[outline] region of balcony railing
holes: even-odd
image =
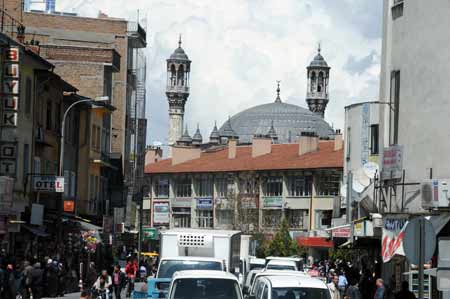
[[[328,95],[328,93],[326,92],[307,92],[307,97],[310,98],[326,98]]]
[[[25,26],[20,22],[3,10],[0,10],[0,32],[6,35],[11,38],[20,42],[23,42],[23,40],[25,32]]]
[[[172,92],[185,93],[189,93],[189,87],[187,86],[177,86],[179,85],[174,86],[168,85],[166,91],[168,92]]]

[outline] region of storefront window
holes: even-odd
[[[203,228],[212,228],[213,226],[213,211],[211,210],[197,210],[197,221],[198,227]]]
[[[286,217],[291,228],[303,229],[307,230],[308,229],[308,225],[309,215],[308,210],[292,209],[290,210],[286,210]]]
[[[165,177],[158,179],[155,186],[155,193],[157,198],[168,198],[169,196],[169,179]]]
[[[307,196],[311,196],[312,192],[312,177],[310,176],[292,176],[288,177],[288,190],[289,196],[296,197]]]
[[[318,176],[317,181],[318,179],[317,188],[317,194],[320,196],[335,196],[339,195],[339,191],[341,176],[341,174],[336,172],[323,172]]]
[[[268,177],[265,183],[264,190],[264,195],[267,196],[282,196],[283,190],[283,178],[281,177]]]
[[[191,178],[187,177],[183,178],[181,178],[176,181],[176,196],[179,197],[191,197],[192,195],[192,185]]]
[[[269,228],[276,228],[280,226],[282,215],[282,211],[280,210],[264,210],[263,213],[263,223],[264,227]]]

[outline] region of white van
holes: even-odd
[[[331,295],[330,291],[324,282],[318,279],[304,276],[267,276],[258,278],[258,285],[254,295],[247,298],[252,299],[299,299],[297,298],[306,299],[331,299]]]
[[[255,277],[252,282],[247,292],[248,293],[248,297],[254,296],[256,293],[256,288],[257,290],[259,284],[261,284],[261,279],[262,277],[275,276],[290,276],[303,278],[304,277],[310,278],[311,277],[307,274],[303,272],[298,271],[280,270],[265,270],[255,274]]]
[[[273,259],[268,262],[265,268],[267,270],[287,270],[298,271],[297,265],[295,261],[289,260],[283,260]]]
[[[170,287],[168,299],[209,299],[213,298],[220,299],[218,298],[235,299],[243,299],[243,295],[236,276],[230,273],[219,271],[197,270],[192,270],[188,271],[179,271],[174,274]]]

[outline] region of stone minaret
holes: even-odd
[[[180,35],[179,45],[167,61],[167,82],[166,93],[169,105],[169,121],[168,144],[173,145],[181,138],[183,131],[185,104],[189,96],[189,82],[190,66],[191,62],[181,47],[181,37]],[[169,157],[171,154],[169,150]]]
[[[307,76],[308,80],[307,93],[306,101],[308,105],[310,111],[318,115],[323,118],[325,111],[327,105],[329,101],[329,79],[330,67],[329,67],[321,54],[321,49],[319,44],[317,55],[314,58],[314,59],[307,68]]]

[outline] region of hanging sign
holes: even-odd
[[[385,216],[384,223],[382,235],[382,246],[381,253],[384,264],[388,262],[396,255],[405,255],[403,247],[403,241],[405,234],[405,229],[408,222],[407,216],[400,215],[396,216]]]

